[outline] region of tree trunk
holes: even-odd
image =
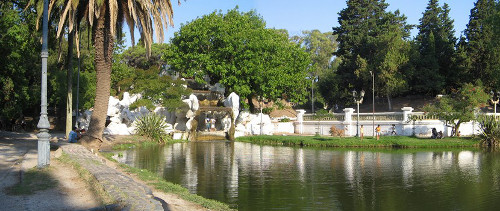
[[[248,103],[250,112],[253,113],[257,112],[256,111],[255,105],[253,103],[253,95],[248,95],[250,96],[247,96]]]
[[[388,93],[387,97],[388,107],[388,111],[392,111],[392,99],[390,95]]]
[[[107,6],[102,6],[100,13],[101,14],[94,25],[92,34],[94,43],[95,52],[95,56],[94,60],[95,64],[97,81],[96,86],[96,95],[94,103],[94,108],[89,125],[88,131],[82,139],[82,144],[88,148],[93,149],[99,149],[99,148],[103,141],[102,136],[105,125],[110,94],[111,72],[113,47],[114,41],[110,29],[110,19]]]
[[[67,65],[67,93],[66,114],[66,125],[65,129],[66,129],[65,134],[67,138],[69,137],[69,133],[72,129],[72,78],[73,68],[72,63],[73,45],[74,31],[68,34],[68,44]]]

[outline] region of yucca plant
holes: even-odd
[[[169,134],[167,134],[166,130],[168,125],[167,124],[163,116],[154,113],[150,113],[139,118],[135,121],[136,129],[136,133],[139,135],[147,137],[151,139],[160,143],[162,143],[167,142],[170,138]]]
[[[479,126],[480,124],[481,133],[480,135],[483,140],[483,145],[490,146],[488,147],[494,146],[498,146],[500,139],[500,122],[495,119],[495,116],[491,116],[481,115],[478,118]]]

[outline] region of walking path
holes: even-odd
[[[153,198],[152,192],[150,188],[142,184],[136,182],[131,178],[105,164],[106,161],[91,152],[81,145],[64,143],[60,145],[64,153],[69,155],[71,159],[75,161],[94,175],[99,182],[104,188],[119,204],[123,205],[125,210],[164,210],[161,202]]]
[[[60,152],[51,152],[50,170],[51,176],[59,182],[56,188],[36,192],[32,195],[7,195],[5,189],[21,181],[22,173],[37,165],[37,138],[35,134],[27,133],[16,133],[0,131],[0,210],[129,210],[208,210],[197,204],[186,201],[173,194],[159,192],[154,190],[116,169],[115,165],[91,152],[81,145],[77,144],[70,144],[65,141],[62,134],[52,134],[51,145],[58,145],[62,151],[68,155],[70,159],[91,173],[103,187],[104,189],[118,204],[101,207],[102,205],[88,186],[80,177],[78,173],[68,165],[61,162],[53,157]]]

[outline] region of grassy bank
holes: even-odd
[[[451,137],[440,139],[420,138],[403,136],[382,136],[379,141],[371,137],[365,137],[362,142],[358,137],[343,137],[345,138],[333,137],[305,136],[268,136],[264,135],[262,136],[253,136],[239,137],[235,140],[237,141],[258,144],[274,145],[295,146],[333,147],[376,147],[399,148],[441,148],[464,147],[476,147],[480,145],[480,140],[476,138],[464,137],[461,138]]]
[[[207,199],[201,196],[194,194],[190,193],[187,189],[177,184],[172,183],[165,180],[156,174],[147,170],[131,167],[127,165],[123,164],[118,164],[124,171],[128,172],[137,176],[141,180],[145,182],[156,189],[162,191],[166,193],[172,193],[177,195],[184,200],[193,202],[202,206],[210,210],[232,210],[228,205],[215,200]],[[117,162],[111,157],[115,154],[111,153],[102,153],[103,156],[112,161]]]

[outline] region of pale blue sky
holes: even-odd
[[[174,19],[175,27],[167,29],[165,41],[168,43],[174,32],[179,30],[180,26],[192,20],[212,12],[216,10],[220,10],[224,13],[238,5],[240,11],[248,11],[254,9],[261,15],[266,22],[268,28],[287,29],[291,35],[298,35],[304,30],[310,30],[317,29],[323,32],[331,31],[333,26],[338,26],[338,14],[342,9],[346,7],[346,0],[282,0],[189,0],[185,1],[181,0],[181,4],[179,7],[176,0],[171,0],[174,8]],[[447,3],[451,7],[450,16],[454,21],[454,24],[457,38],[461,35],[468,22],[470,11],[473,7],[476,0],[439,0],[440,5]],[[399,9],[401,13],[407,16],[407,24],[418,24],[421,17],[428,3],[428,0],[385,0],[389,5],[388,10],[393,11]],[[413,28],[412,35],[413,37],[419,32]],[[136,34],[136,40],[140,36]],[[128,32],[128,28],[124,31]],[[130,43],[130,39],[126,42]]]

